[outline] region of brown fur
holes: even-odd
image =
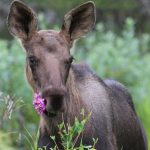
[[[70,53],[70,49],[74,41],[75,40],[87,34],[93,27],[95,23],[95,6],[93,2],[87,2],[71,10],[65,15],[63,24],[61,30],[58,32],[51,30],[45,30],[37,31],[37,19],[33,10],[20,1],[18,0],[14,0],[11,6],[8,18],[8,26],[11,34],[20,38],[26,51],[26,75],[29,83],[33,89],[34,92],[40,92],[46,101],[46,109],[41,117],[40,126],[40,132],[38,144],[39,149],[46,145],[46,150],[48,150],[54,146],[53,141],[49,139],[51,135],[55,135],[57,144],[60,150],[63,150],[61,143],[60,136],[58,133],[57,125],[63,121],[66,124],[74,122],[74,118],[77,117],[80,119],[80,109],[84,107],[86,115],[92,112],[92,116],[86,126],[84,131],[82,140],[84,145],[93,145],[92,137],[100,139],[99,140],[95,147],[98,150],[147,150],[146,136],[135,111],[131,96],[125,87],[118,82],[109,80],[105,81],[102,80],[93,73],[86,65],[72,64],[73,59]],[[76,144],[79,145],[79,140]]]

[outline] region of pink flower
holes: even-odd
[[[45,101],[45,99],[41,97],[41,94],[39,93],[35,93],[34,96],[33,104],[38,114],[41,115],[43,114],[46,108]]]

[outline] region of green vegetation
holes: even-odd
[[[114,8],[119,10],[123,9],[124,10],[129,10],[135,8],[136,4],[137,5],[135,1],[133,0],[120,1],[120,0],[116,2],[113,2],[113,0],[99,0],[101,1],[94,0],[95,3],[98,8],[109,9],[114,9]],[[51,8],[61,10],[64,10],[62,11],[66,10],[64,8],[64,1],[58,0],[56,0],[57,5],[54,5],[56,4],[52,2],[54,1],[45,0],[44,4],[42,1],[38,0],[36,1],[44,7],[50,8],[53,9]],[[72,7],[80,4],[83,3],[87,2],[87,0],[77,0],[75,1],[65,0],[65,7],[70,8],[72,5]],[[26,0],[29,2],[33,2],[36,0]]]
[[[149,129],[150,121],[149,117],[150,115],[150,108],[149,110],[150,102],[150,61],[150,54],[149,50],[150,44],[150,35],[144,34],[136,35],[134,27],[134,21],[131,19],[127,19],[126,23],[122,31],[118,34],[112,30],[106,30],[105,26],[101,23],[97,24],[95,31],[89,34],[88,37],[80,40],[73,49],[72,52],[75,56],[77,62],[83,60],[93,68],[97,73],[97,74],[103,78],[112,78],[117,80],[121,82],[127,86],[133,97],[133,98],[137,112],[146,130],[148,138],[150,149],[150,127]],[[24,135],[27,135],[27,130],[34,139],[36,139],[35,133],[36,133],[38,125],[38,117],[32,105],[32,92],[27,85],[24,75],[25,59],[25,52],[16,40],[9,41],[5,40],[0,40],[0,49],[1,47],[0,58],[1,61],[0,66],[0,71],[1,75],[0,82],[0,89],[5,95],[9,95],[16,103],[14,96],[18,98],[23,100],[21,103],[17,104],[15,111],[12,111],[12,116],[5,119],[3,119],[3,115],[8,106],[5,103],[4,99],[0,98],[0,149],[14,150],[19,149],[17,150],[31,149],[29,144]]]
[[[82,118],[81,121],[77,118],[76,117],[73,125],[67,124],[66,126],[64,122],[62,122],[62,123],[58,125],[59,131],[60,132],[58,132],[61,138],[62,143],[62,147],[66,150],[84,150],[86,148],[88,150],[95,150],[95,148],[94,148],[98,140],[93,138],[93,145],[83,145],[82,140],[82,134],[84,130],[85,126],[91,115],[90,113],[88,116],[85,116],[84,111],[84,109],[82,109],[81,114]],[[54,148],[49,149],[51,150],[61,150],[58,147],[58,146],[55,141],[55,136],[54,136],[49,137],[54,141],[55,145]],[[80,138],[80,146],[78,147],[75,146],[77,142]],[[37,149],[39,150],[42,148]]]

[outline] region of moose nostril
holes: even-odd
[[[44,103],[46,107],[47,104],[47,100],[45,98]]]
[[[52,107],[54,110],[58,110],[61,109],[62,105],[63,105],[63,101],[64,97],[63,95],[52,95],[51,98],[51,103]]]
[[[62,99],[63,97],[63,95],[51,95],[51,98],[55,100],[59,100],[58,101]]]
[[[49,87],[45,89],[42,91],[42,98],[43,96],[46,100],[45,105],[46,105],[46,109],[48,112],[55,111],[63,111],[64,107],[64,96],[65,98],[67,94],[65,88],[53,88]]]

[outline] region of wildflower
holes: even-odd
[[[41,97],[41,94],[39,93],[35,93],[34,96],[33,104],[38,114],[41,115],[43,114],[46,108],[45,101],[45,99]]]

